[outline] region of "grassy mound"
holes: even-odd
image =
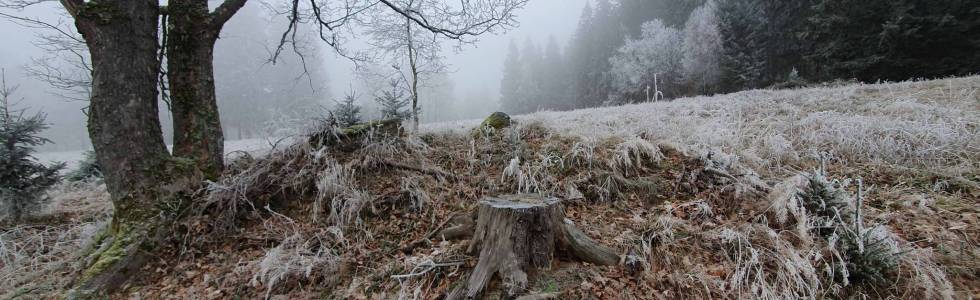
[[[306,139],[259,157],[244,156],[232,162],[224,176],[204,191],[175,231],[180,232],[119,298],[289,298],[367,299],[404,297],[438,299],[466,279],[477,259],[466,251],[477,202],[483,196],[514,193],[539,193],[563,198],[567,216],[590,238],[621,253],[620,266],[596,266],[559,258],[550,270],[531,275],[529,288],[519,294],[563,299],[678,298],[965,298],[977,292],[980,195],[975,147],[980,140],[976,125],[978,77],[953,80],[781,91],[761,91],[632,106],[518,116],[509,128],[473,130],[480,120],[461,125],[442,124],[414,136],[388,135],[372,130],[338,147],[320,146]],[[21,228],[5,228],[0,237],[0,290],[14,291],[3,295],[58,295],[60,286],[49,280],[61,264],[35,264],[36,258],[59,262],[48,253],[66,253],[60,263],[69,260],[73,249],[84,248],[88,229],[77,227],[64,239]],[[493,298],[506,293],[491,284],[486,296]],[[95,222],[90,217],[67,223]],[[32,271],[46,276],[23,277]],[[40,244],[29,236],[44,236]]]

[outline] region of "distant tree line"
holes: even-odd
[[[542,52],[530,39],[521,46],[513,42],[505,62],[500,94],[502,109],[516,114],[541,110],[560,110],[770,87],[791,87],[841,79],[867,82],[968,75],[980,71],[980,2],[967,0],[928,1],[924,0],[624,0],[595,0],[584,7],[577,29],[563,53],[552,39]]]

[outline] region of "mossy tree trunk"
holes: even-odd
[[[90,2],[79,0],[61,0],[62,4],[74,18],[77,29],[85,39],[91,55],[93,84],[89,108],[88,129],[98,162],[103,168],[107,188],[114,206],[113,220],[106,232],[113,244],[111,255],[103,255],[105,251],[97,254],[92,264],[97,270],[86,271],[81,283],[84,288],[111,290],[140,267],[143,261],[138,240],[147,232],[146,221],[158,215],[162,183],[173,182],[165,171],[173,168],[173,162],[165,146],[158,117],[157,78],[159,63],[157,56],[158,7],[155,2],[126,0]]]
[[[156,235],[169,213],[167,208],[179,208],[193,185],[201,181],[193,161],[173,158],[166,149],[158,116],[158,78],[160,66],[158,50],[160,7],[156,1],[114,0],[89,1],[79,0],[60,0],[61,4],[74,19],[77,30],[84,37],[91,56],[92,70],[92,89],[89,107],[88,131],[114,207],[113,219],[109,227],[102,233],[86,259],[82,276],[76,280],[76,295],[85,295],[110,293],[131,277],[145,262],[149,251],[155,247]],[[233,10],[218,17],[226,20],[233,14]],[[244,3],[244,0],[230,0],[227,2]],[[220,8],[215,13],[229,10]]]
[[[174,132],[174,156],[193,159],[208,178],[214,179],[223,171],[224,137],[219,116],[215,90],[213,63],[213,52],[215,43],[224,24],[245,4],[246,0],[227,0],[212,13],[208,11],[207,0],[171,0],[168,6],[167,49],[168,69],[167,74],[170,85]]]

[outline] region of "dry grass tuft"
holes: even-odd
[[[725,249],[727,256],[734,262],[734,268],[728,278],[727,287],[735,298],[772,299],[813,299],[823,294],[823,288],[818,271],[812,263],[819,259],[820,253],[814,249],[800,249],[771,229],[762,225],[747,224],[736,228],[723,228],[716,234],[724,244],[728,245]]]
[[[254,270],[252,281],[252,286],[265,286],[267,299],[278,288],[285,285],[293,285],[302,282],[330,284],[336,280],[335,274],[341,269],[341,258],[336,249],[337,237],[326,231],[309,235],[296,233],[286,238],[277,246],[268,250],[260,260],[253,262]]]
[[[608,163],[611,169],[618,170],[625,175],[634,174],[639,173],[637,169],[644,168],[644,163],[660,163],[665,157],[660,148],[656,145],[644,139],[634,136],[632,136],[616,146],[612,160]]]
[[[95,236],[104,229],[111,215],[111,206],[104,185],[92,182],[80,182],[57,186],[49,193],[53,200],[47,209],[28,224],[12,225],[0,228],[0,298],[11,299],[23,297],[34,298],[58,297],[60,293],[66,289],[72,278],[71,274],[81,268],[77,263],[91,246]]]

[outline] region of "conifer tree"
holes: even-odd
[[[410,103],[410,98],[406,97],[404,88],[401,85],[401,81],[397,79],[393,79],[389,81],[389,88],[382,91],[380,95],[375,96],[375,100],[378,104],[380,108],[380,112],[383,119],[390,119],[395,118],[400,119],[404,119],[410,116],[410,112],[406,108]]]
[[[542,73],[543,67],[543,55],[532,39],[528,38],[524,42],[521,57],[521,64],[523,77],[519,91],[519,109],[515,112],[522,113],[527,113],[537,111],[543,108],[542,100],[544,96],[542,83],[543,79],[546,75]]]
[[[522,83],[524,79],[521,59],[517,44],[512,39],[508,49],[508,53],[504,62],[504,68],[500,88],[500,95],[501,109],[507,112],[515,113],[520,111],[521,107],[520,100],[520,91],[522,88]]]
[[[338,125],[342,127],[349,127],[361,123],[361,119],[360,112],[361,108],[355,103],[357,98],[356,96],[356,92],[352,91],[346,95],[341,101],[337,101],[335,108],[332,112]]]
[[[549,38],[544,54],[542,75],[543,73],[542,84],[544,98],[541,100],[548,109],[559,110],[564,110],[572,108],[571,103],[567,100],[572,96],[568,92],[568,77],[565,58],[563,56],[557,42],[553,36]]]
[[[44,114],[25,115],[24,111],[13,110],[11,100],[16,88],[7,86],[4,74],[0,73],[0,207],[0,211],[15,221],[38,210],[46,201],[45,191],[62,179],[59,173],[64,167],[64,163],[58,163],[50,166],[46,166],[38,162],[32,155],[34,148],[51,141],[40,136],[40,132],[48,128]]]
[[[761,3],[757,0],[724,0],[719,3],[720,32],[722,36],[723,54],[721,59],[722,77],[722,83],[726,91],[734,91],[762,87],[765,83],[765,78],[767,67],[766,49],[767,43],[765,32],[767,23]]]
[[[890,80],[903,80],[915,77],[925,77],[929,78],[952,75],[967,75],[980,69],[980,0],[950,0],[938,1],[916,0],[819,0],[813,7],[813,13],[806,34],[807,40],[816,46],[807,58],[812,64],[824,66],[822,74],[824,78],[856,78],[863,81]]]

